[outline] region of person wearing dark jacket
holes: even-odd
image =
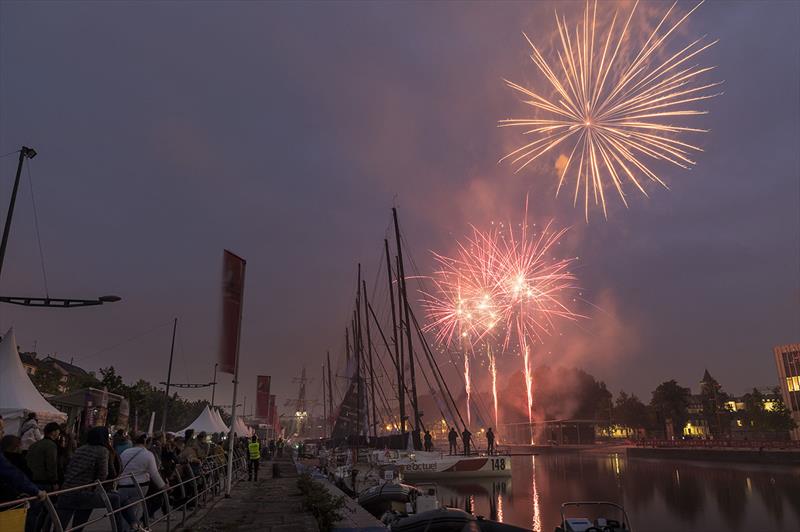
[[[431,431],[426,430],[424,434],[424,450],[430,453],[433,449],[432,436],[430,432]]]
[[[489,427],[486,433],[487,445],[487,454],[491,455],[495,454],[495,436],[493,432],[491,427]]]
[[[58,489],[59,476],[58,459],[58,442],[60,435],[60,426],[54,422],[46,424],[44,431],[44,438],[32,444],[26,456],[27,465],[31,472],[31,479],[40,489],[49,492]],[[28,511],[26,519],[26,531],[37,531],[44,529],[44,521],[47,516],[41,504],[32,504]]]
[[[457,446],[458,434],[455,429],[456,428],[451,427],[448,434],[449,448],[449,455],[457,454]]]
[[[78,448],[66,468],[64,482],[62,489],[72,488],[93,483],[98,480],[102,482],[109,479],[109,435],[107,427],[94,427],[87,433],[87,444]],[[64,529],[68,528],[71,519],[76,532],[82,532],[82,526],[89,518],[94,508],[106,508],[105,503],[99,491],[94,486],[59,495],[57,507],[59,520]],[[112,507],[115,511],[119,506],[119,495],[110,491],[111,486],[106,483],[107,496]],[[117,529],[121,531],[121,518],[120,514],[115,514]]]
[[[18,436],[12,435],[5,435],[0,442],[0,448],[2,449],[2,453],[9,462],[20,470],[30,479],[31,477],[31,472],[28,467],[21,449],[21,440]]]
[[[462,438],[464,449],[464,455],[468,457],[471,453],[470,447],[471,445],[471,437],[472,435],[470,431],[465,427],[462,433]]]
[[[15,500],[21,494],[29,496],[36,496],[42,499],[47,495],[34,484],[33,484],[23,472],[8,461],[2,453],[0,453],[0,491],[2,492],[0,498],[3,502]]]
[[[60,435],[60,428],[58,424],[53,422],[46,425],[44,431],[44,438],[31,445],[26,456],[27,465],[31,472],[33,482],[46,491],[52,491],[57,489],[58,480],[58,446],[57,442]]]

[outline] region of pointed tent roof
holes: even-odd
[[[13,326],[0,341],[0,413],[4,414],[16,411],[28,411],[43,415],[47,414],[65,419],[66,415],[54,407],[44,398],[31,381],[20,359]]]
[[[178,434],[183,433],[187,430],[191,429],[195,431],[196,434],[200,432],[205,432],[209,434],[221,432],[221,430],[217,423],[216,419],[207,405],[206,405],[198,417],[187,427],[177,432]]]
[[[244,423],[241,418],[237,416],[237,417],[234,423],[234,431],[237,436],[241,436],[250,437],[251,433],[250,429]]]
[[[229,431],[229,427],[224,422],[218,409],[214,408],[210,410],[215,419],[219,428],[217,432],[221,432],[226,433]]]

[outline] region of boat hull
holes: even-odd
[[[479,457],[443,456],[441,458],[429,460],[401,460],[394,463],[405,479],[415,479],[445,477],[467,478],[486,477],[508,477],[512,475],[511,460],[510,456],[483,456]]]

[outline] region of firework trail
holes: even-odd
[[[469,355],[469,351],[465,349],[464,358],[464,367],[465,389],[466,397],[467,419],[467,425],[471,427],[471,409],[470,405],[471,393],[471,379],[470,372]]]
[[[646,196],[642,182],[648,180],[668,188],[651,167],[653,161],[662,161],[687,169],[696,164],[690,157],[702,148],[680,139],[687,134],[704,133],[709,130],[673,124],[674,120],[708,114],[695,108],[698,103],[723,93],[711,91],[723,82],[697,82],[698,78],[715,68],[687,64],[718,41],[705,43],[703,38],[697,39],[671,55],[665,52],[665,43],[700,5],[702,1],[684,15],[673,15],[677,2],[671,6],[633,58],[625,57],[623,43],[627,44],[631,20],[638,4],[638,0],[623,25],[615,15],[604,37],[597,23],[597,0],[592,8],[587,0],[582,23],[576,24],[572,34],[565,18],[555,13],[561,48],[556,53],[558,60],[549,62],[538,48],[525,36],[532,49],[531,59],[546,80],[550,96],[507,80],[506,85],[525,96],[524,103],[534,108],[535,117],[502,119],[498,125],[525,128],[524,134],[536,138],[506,155],[502,160],[509,159],[521,170],[544,154],[560,146],[570,155],[561,155],[556,165],[560,172],[556,195],[573,175],[575,181],[573,202],[576,206],[582,193],[586,221],[589,217],[590,195],[607,218],[605,190],[611,184],[627,207],[624,183],[631,184]],[[667,22],[671,15],[679,20],[671,24]],[[615,38],[615,27],[622,28]]]
[[[495,356],[490,347],[487,343],[487,353],[490,364],[490,370],[492,385],[492,390],[494,413],[494,424],[496,428],[499,426],[498,401],[497,388],[497,380],[496,361]]]

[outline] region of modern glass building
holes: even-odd
[[[774,347],[774,352],[777,369],[779,376],[779,382],[784,401],[798,427],[791,432],[791,436],[793,440],[800,440],[800,344],[789,344]]]

